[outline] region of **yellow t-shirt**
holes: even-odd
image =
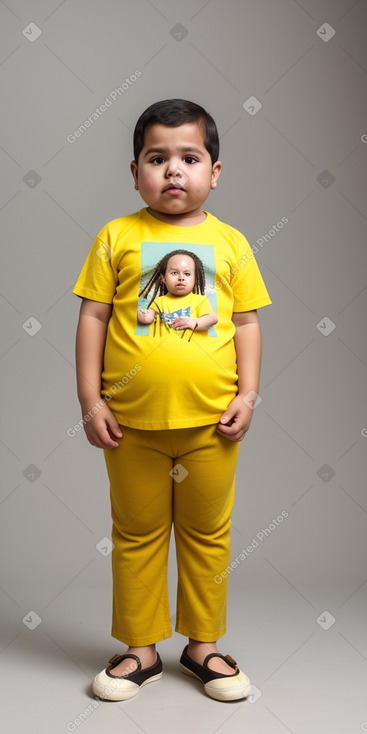
[[[78,296],[113,305],[106,336],[101,394],[105,396],[119,424],[149,430],[184,428],[217,423],[237,391],[236,355],[233,337],[236,329],[232,321],[232,312],[249,311],[268,305],[271,301],[249,243],[240,232],[206,211],[206,221],[194,226],[179,226],[159,221],[144,208],[136,213],[110,221],[99,232],[90,250],[73,291]],[[152,307],[153,287],[143,297],[139,295],[147,285],[158,263],[165,255],[179,249],[193,253],[200,259],[205,276],[205,297],[211,305],[204,313],[215,312],[219,321],[205,331],[186,332],[183,338],[172,338],[182,334],[162,325],[154,331],[151,324],[138,323],[137,310]],[[191,341],[185,337],[192,333]]]

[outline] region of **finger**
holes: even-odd
[[[218,427],[219,429],[225,433],[232,433],[236,431],[238,431],[238,426],[236,426],[235,422],[231,420],[225,423],[219,422]]]
[[[115,448],[119,447],[119,443],[115,441],[114,442],[112,438],[109,438],[105,440],[102,445],[102,448]]]
[[[90,444],[91,445],[97,448],[103,448],[99,441],[98,440],[88,436],[87,437]]]
[[[106,427],[108,432],[108,433],[121,438],[123,434],[117,421],[113,413],[111,411],[105,418]]]
[[[222,431],[218,429],[221,434],[222,435],[228,440],[235,442],[241,442],[243,439],[245,435],[240,433],[232,434]]]
[[[243,429],[239,428],[238,423],[237,425],[234,421],[233,424],[229,426],[227,425],[223,425],[219,423],[217,427],[220,432],[227,436],[235,437],[235,438],[240,436],[243,435]]]
[[[91,445],[97,448],[104,448],[103,444],[103,440],[99,437],[98,433],[92,433],[88,435],[87,436],[88,440]]]
[[[233,442],[236,440],[230,435],[224,434],[223,432],[219,431],[220,435],[222,435],[222,437],[229,441]]]
[[[220,419],[220,424],[223,425],[228,425],[229,422],[233,420],[236,415],[236,412],[227,412],[223,413]]]
[[[119,443],[113,440],[113,436],[111,436],[108,430],[107,424],[102,430],[95,435],[95,438],[98,443],[98,448],[117,448],[119,445]]]
[[[234,435],[230,429],[227,429],[226,431],[225,427],[221,427],[220,424],[217,428],[218,432],[227,437],[231,437]]]
[[[123,434],[119,426],[119,424],[115,423],[117,424],[108,424],[108,428],[109,430],[113,435],[118,437],[121,438],[123,437]]]

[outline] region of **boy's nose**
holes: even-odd
[[[176,163],[173,162],[168,164],[167,173],[168,176],[182,177],[182,172]]]

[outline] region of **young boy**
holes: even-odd
[[[230,516],[234,498],[235,475],[240,443],[249,428],[259,384],[262,338],[256,309],[272,303],[246,237],[201,208],[211,189],[216,189],[221,170],[216,122],[200,105],[175,98],[152,104],[139,118],[134,133],[134,159],[130,165],[136,188],[148,207],[105,224],[96,237],[73,292],[83,298],[77,332],[76,351],[78,395],[83,413],[90,418],[84,426],[89,443],[103,449],[110,482],[112,526],[113,615],[111,635],[129,646],[124,654],[117,654],[95,679],[92,688],[98,696],[121,701],[136,695],[142,686],[162,677],[162,663],[155,643],[172,635],[167,584],[167,562],[171,529],[174,524],[178,574],[176,631],[189,638],[180,660],[180,670],[202,680],[207,695],[219,700],[236,700],[248,695],[251,683],[230,655],[222,656],[215,641],[226,632],[227,575],[220,575],[230,562]],[[148,324],[138,322],[139,297],[158,263],[168,253],[182,249],[196,255],[205,266],[205,293],[218,320],[210,330],[193,331],[191,340],[173,338],[164,328],[153,337]]]

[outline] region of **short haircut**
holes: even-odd
[[[153,104],[146,109],[139,118],[136,124],[133,137],[134,157],[135,162],[138,163],[139,156],[144,146],[144,135],[146,130],[154,124],[162,124],[171,127],[176,127],[186,123],[197,122],[202,128],[205,148],[208,150],[213,166],[219,157],[219,139],[218,132],[215,121],[209,113],[201,106],[191,101],[179,99],[167,99]]]

